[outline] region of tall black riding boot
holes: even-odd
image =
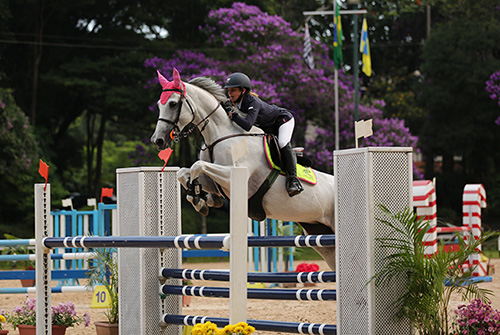
[[[290,144],[287,144],[286,146],[280,149],[283,166],[287,175],[287,179],[286,186],[288,194],[291,197],[297,195],[303,191],[303,188],[298,178],[297,179],[296,168],[297,160],[296,155],[293,151]]]

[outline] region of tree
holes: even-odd
[[[0,204],[0,235],[3,239],[3,233],[9,233],[20,237],[31,238],[33,233],[34,210],[33,209],[34,197],[33,184],[43,182],[43,178],[38,173],[38,166],[39,160],[42,156],[42,152],[34,133],[34,129],[29,123],[29,119],[16,104],[12,95],[12,91],[0,88],[0,157],[0,188],[4,195]],[[61,195],[62,189],[56,178],[51,178],[50,182],[53,183],[53,194]],[[44,158],[45,163],[48,160]]]
[[[485,91],[485,83],[493,72],[500,68],[500,28],[497,23],[500,18],[500,12],[496,8],[497,2],[493,0],[482,0],[471,3],[461,3],[447,8],[448,20],[434,26],[430,36],[424,47],[424,63],[422,69],[424,80],[421,102],[428,115],[420,138],[423,151],[426,157],[426,177],[431,178],[436,174],[442,179],[437,184],[439,194],[461,194],[461,189],[466,182],[482,182],[488,190],[494,190],[497,183],[495,167],[500,163],[500,156],[496,147],[500,137],[495,120],[498,116],[498,108]],[[440,197],[443,201],[442,206],[459,209],[460,198]],[[442,171],[434,171],[434,156],[442,156]],[[460,157],[461,161],[456,162],[455,157]]]
[[[36,124],[35,132],[54,165],[60,169],[63,183],[70,185],[80,192],[96,196],[102,182],[101,176],[103,144],[105,139],[116,140],[121,132],[126,133],[129,138],[141,139],[152,125],[142,118],[142,111],[147,110],[149,98],[141,88],[147,75],[141,66],[148,53],[147,48],[158,48],[158,43],[147,38],[160,34],[167,7],[158,5],[155,1],[122,0],[111,3],[95,1],[72,3],[57,1],[45,1],[23,0],[14,2],[0,1],[0,7],[7,10],[0,15],[0,26],[7,30],[2,32],[9,40],[9,47],[0,47],[1,71],[6,74],[2,78],[2,87],[11,87],[15,98],[21,108],[29,114],[31,124]],[[86,126],[81,133],[70,133],[75,123],[83,114]],[[168,49],[172,44],[163,43],[162,50]],[[75,170],[87,167],[85,175]],[[86,180],[77,180],[76,176],[86,175]]]

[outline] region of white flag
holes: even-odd
[[[305,25],[304,46],[304,48],[303,55],[305,63],[307,64],[310,69],[314,69],[315,65],[314,66],[314,61],[312,53],[312,49],[309,31],[307,22]]]
[[[96,198],[88,198],[87,201],[87,205],[89,206],[93,206],[95,208],[97,207]]]
[[[355,143],[357,149],[358,147],[358,139],[362,137],[366,138],[372,135],[373,135],[372,124],[372,119],[370,119],[366,121],[363,120],[359,121],[355,121]]]
[[[68,198],[69,199],[63,199],[62,202],[62,206],[65,207],[70,207],[72,211],[73,210],[72,199]]]

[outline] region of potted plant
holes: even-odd
[[[65,304],[60,302],[58,306],[52,306],[52,335],[64,335],[68,327],[73,327],[85,321],[85,328],[90,324],[90,316],[85,312],[81,317],[77,315],[74,304],[70,302]],[[28,294],[25,301],[21,305],[17,306],[7,318],[14,328],[19,330],[19,335],[36,335],[36,298],[30,298]]]
[[[3,323],[7,321],[7,320],[3,312],[4,311],[0,312],[0,335],[4,335],[8,334],[8,330],[4,330],[2,324]]]
[[[471,279],[472,273],[472,266],[464,272],[461,265],[472,255],[476,253],[479,246],[487,239],[498,234],[486,233],[478,239],[469,239],[468,245],[458,233],[459,250],[444,252],[443,244],[439,248],[438,253],[430,257],[425,254],[425,248],[424,237],[430,226],[428,222],[418,218],[413,211],[406,209],[396,214],[392,213],[383,205],[379,206],[385,217],[377,220],[388,226],[391,230],[391,235],[376,240],[380,247],[388,251],[386,262],[371,280],[375,280],[375,285],[386,285],[397,279],[406,281],[405,291],[394,303],[397,309],[397,317],[406,319],[419,334],[448,334],[449,328],[448,307],[453,292],[462,293],[462,299],[479,298],[487,301],[491,291],[480,287]]]
[[[475,299],[468,305],[461,305],[454,311],[456,315],[452,327],[452,334],[471,334],[469,335],[478,334],[491,335],[500,333],[500,312],[491,307],[491,302],[484,302],[480,299]]]
[[[99,248],[94,250],[96,256],[93,260],[88,272],[89,280],[88,286],[93,287],[99,285],[103,285],[105,288],[109,297],[110,306],[105,314],[107,321],[99,321],[95,322],[97,335],[103,335],[118,334],[118,324],[119,320],[118,307],[118,267],[115,249],[109,248]]]

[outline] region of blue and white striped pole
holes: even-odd
[[[114,236],[92,237],[87,236],[65,237],[48,237],[43,240],[44,247],[49,248],[67,247],[82,248],[100,248],[104,247],[135,248],[176,248],[199,249],[211,249],[230,248],[229,236],[203,236],[182,235],[178,236]],[[324,247],[335,246],[335,235],[308,235],[306,236],[264,236],[266,237],[252,236],[248,236],[248,246],[259,246],[298,247],[308,247],[319,246]]]

